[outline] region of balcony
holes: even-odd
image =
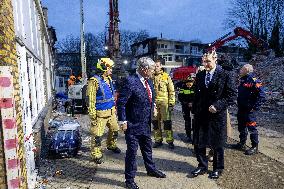
[[[158,48],[157,51],[161,53],[175,53],[175,49],[168,49]]]

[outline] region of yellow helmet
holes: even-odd
[[[106,71],[110,68],[113,67],[114,63],[113,60],[112,60],[109,58],[103,58],[99,59],[97,63],[97,67],[99,70]]]

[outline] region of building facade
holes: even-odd
[[[193,41],[185,41],[175,40],[160,38],[149,38],[145,40],[137,43],[136,43],[131,46],[134,58],[139,58],[143,56],[148,56],[154,59],[161,58],[165,60],[163,67],[168,74],[171,70],[171,69],[183,66],[187,66],[190,63],[200,62],[202,57],[203,45],[200,43]]]
[[[9,182],[9,163],[7,155],[8,151],[5,151],[5,139],[0,136],[0,140],[4,142],[4,147],[0,144],[0,162],[3,156],[6,170],[0,170],[0,175],[6,175],[4,179],[6,188],[34,188],[36,179],[35,152],[40,151],[34,141],[34,136],[38,129],[42,129],[43,121],[42,123],[43,112],[50,104],[54,87],[54,63],[55,55],[53,46],[56,40],[55,30],[47,24],[47,9],[42,9],[40,0],[1,0],[1,7],[0,5],[1,16],[0,21],[1,25],[0,29],[5,31],[0,33],[1,37],[1,52],[0,61],[1,59],[0,69],[3,70],[8,66],[13,78],[13,85],[15,105],[15,119],[17,131],[17,156],[20,172],[17,186],[15,179],[13,185]],[[4,135],[8,132],[5,127],[1,127]],[[4,153],[1,156],[1,145]],[[2,116],[1,123],[5,123]],[[5,109],[1,108],[2,115]],[[2,188],[1,183],[1,176],[0,179],[0,188]]]

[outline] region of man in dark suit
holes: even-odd
[[[195,94],[193,105],[193,111],[195,119],[193,142],[198,163],[198,168],[191,172],[193,176],[197,176],[206,173],[208,168],[208,160],[206,157],[206,147],[213,149],[213,172],[208,176],[213,179],[218,179],[224,168],[224,147],[226,140],[226,118],[227,120],[226,111],[228,105],[233,104],[236,97],[236,91],[233,79],[228,71],[224,70],[221,66],[217,65],[217,54],[215,50],[211,52],[207,53],[203,56],[203,64],[206,69],[198,73],[196,77]]]
[[[153,85],[150,79],[152,76],[154,71],[155,63],[151,58],[143,57],[138,60],[136,74],[130,76],[126,78],[119,92],[117,103],[117,108],[119,124],[121,128],[125,131],[125,136],[127,147],[125,161],[125,178],[126,188],[133,189],[137,189],[139,188],[134,181],[135,176],[137,168],[136,161],[136,156],[139,144],[141,151],[143,157],[147,175],[159,178],[164,178],[167,176],[160,171],[156,169],[155,165],[152,159],[152,149],[151,130],[150,126],[151,122],[151,116],[154,109],[154,92]]]

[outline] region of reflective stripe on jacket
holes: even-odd
[[[194,94],[194,90],[184,89],[180,89],[179,92],[179,94]]]
[[[105,110],[110,109],[115,105],[114,100],[114,88],[112,82],[110,78],[106,78],[109,79],[109,85],[107,84],[105,80],[104,80],[100,77],[95,75],[94,77],[98,80],[98,86],[99,86],[97,91],[96,98],[96,109],[99,110]]]
[[[154,85],[156,96],[156,102],[159,102],[164,101],[162,102],[168,101],[169,105],[173,106],[175,103],[175,92],[173,83],[169,75],[166,73],[162,71],[159,73],[154,75]]]

